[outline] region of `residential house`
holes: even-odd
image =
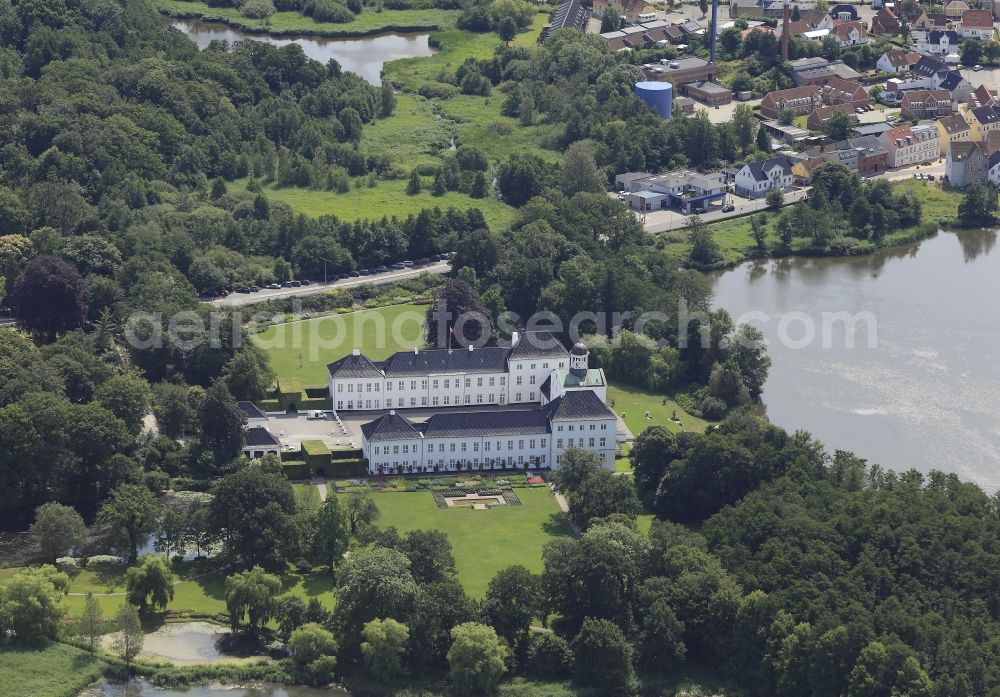
[[[1000,107],[991,103],[990,104],[974,108],[968,110],[966,114],[970,129],[970,140],[980,142],[985,140],[988,133],[996,130],[1000,130]]]
[[[686,214],[704,210],[714,202],[720,201],[726,196],[725,178],[721,173],[703,174],[685,170],[675,172],[656,175],[642,173],[628,173],[616,176],[616,183],[620,190],[627,191],[625,201],[629,208],[643,212],[671,207],[675,207]]]
[[[549,22],[543,26],[538,39],[539,44],[546,39],[549,34],[563,28],[570,28],[582,31],[587,27],[590,17],[590,11],[578,0],[563,0],[559,6],[551,14]]]
[[[252,402],[248,401],[239,401],[237,405],[243,413],[245,418],[245,425],[248,427],[266,427],[268,420],[268,415],[264,412]]]
[[[995,187],[1000,188],[1000,149],[988,155],[987,168],[987,180]]]
[[[737,194],[749,198],[759,198],[764,196],[773,189],[782,190],[789,188],[792,184],[792,162],[786,155],[767,160],[749,163],[743,166],[737,173],[735,179],[735,189]]]
[[[843,154],[843,158],[849,168],[857,170],[859,174],[865,175],[878,173],[884,171],[888,166],[888,153],[884,144],[876,136],[864,136],[846,139],[835,144],[832,149],[839,154]]]
[[[980,106],[988,105],[996,99],[996,94],[984,85],[981,85],[974,89],[968,100],[968,105],[970,109]]]
[[[656,21],[624,27],[620,30],[599,34],[607,42],[609,50],[613,52],[624,50],[651,49],[664,47],[671,44],[683,43],[685,35],[681,30],[679,25],[671,25],[661,21]]]
[[[946,175],[949,185],[959,188],[963,188],[974,183],[983,183],[987,181],[989,163],[985,148],[976,142],[968,141],[951,142],[947,151],[946,170]]]
[[[620,16],[625,18],[632,23],[638,22],[639,15],[642,15],[657,11],[655,7],[645,0],[593,0],[593,9],[594,13],[601,16],[609,10],[612,10]]]
[[[852,108],[870,105],[870,98],[866,90],[857,82],[836,77],[832,77],[820,88],[823,103],[829,105],[844,105]]]
[[[805,86],[769,92],[761,101],[760,110],[764,116],[776,119],[780,117],[781,113],[787,109],[792,111],[796,115],[807,115],[822,104],[821,91],[815,86]]]
[[[968,102],[973,92],[971,83],[962,76],[960,72],[956,71],[951,71],[945,74],[938,74],[932,82],[933,89],[940,89],[950,91],[953,100],[959,103],[963,103]]]
[[[858,116],[853,110],[846,108],[842,105],[831,105],[816,108],[813,112],[809,114],[807,121],[807,128],[811,131],[823,131],[827,121],[836,111],[841,111],[847,114],[855,124],[858,122]]]
[[[944,15],[951,21],[955,21],[960,19],[966,11],[970,9],[970,5],[963,0],[952,0],[944,5]]]
[[[945,56],[958,51],[961,40],[957,32],[953,30],[932,29],[925,34],[922,38],[917,41],[916,49],[918,53],[926,55],[936,55]]]
[[[939,158],[941,137],[936,123],[923,123],[915,126],[903,126],[890,129],[882,134],[879,139],[886,149],[888,166],[892,168],[902,167],[930,162]]]
[[[849,46],[854,46],[867,44],[869,40],[868,32],[864,25],[859,21],[847,22],[834,26],[829,35],[835,39],[841,48]]]
[[[877,36],[893,36],[899,34],[901,30],[901,23],[891,9],[883,6],[876,14],[871,21],[870,30],[870,34]]]
[[[268,455],[280,456],[281,448],[281,443],[270,431],[267,426],[268,420],[268,415],[252,402],[240,400],[237,404],[244,416],[244,444],[242,448],[243,455],[249,459],[258,459]]]
[[[684,90],[687,96],[698,100],[709,106],[715,106],[731,103],[733,94],[729,89],[717,83],[706,81],[684,84]]]
[[[954,104],[951,94],[945,90],[911,90],[903,93],[900,103],[901,114],[902,118],[934,119],[951,115],[954,109]]]
[[[761,19],[771,18],[778,19],[782,17],[784,6],[780,0],[731,0],[729,7],[730,18]],[[814,0],[803,0],[794,3],[800,8],[800,13],[805,13],[813,10]]]
[[[908,73],[912,68],[920,59],[920,55],[913,51],[895,50],[891,50],[883,54],[878,60],[876,64],[876,68],[879,72],[886,73]]]
[[[854,22],[859,20],[858,12],[855,6],[851,4],[838,4],[831,6],[828,14],[831,18],[845,22]]]
[[[957,28],[957,33],[961,39],[973,39],[983,41],[988,41],[992,39],[994,34],[994,30],[992,13],[988,10],[980,9],[973,10],[969,9],[962,14],[961,21]]]
[[[939,119],[936,122],[940,135],[940,150],[939,157],[946,156],[949,144],[958,141],[966,141],[971,139],[971,135],[970,126],[961,115],[956,114],[951,116]]]

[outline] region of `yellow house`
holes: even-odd
[[[990,132],[1000,130],[1000,109],[990,104],[969,109],[966,113],[966,118],[970,127],[970,140],[977,142],[981,142],[986,139],[986,134]]]
[[[971,140],[971,130],[967,121],[960,115],[956,114],[936,121],[937,126],[940,133],[941,150],[940,154],[942,157],[946,156],[949,145],[951,142]]]

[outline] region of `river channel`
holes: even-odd
[[[296,42],[307,56],[325,64],[332,58],[340,64],[343,70],[356,73],[372,84],[380,84],[382,67],[385,62],[405,58],[431,56],[435,51],[429,46],[429,33],[416,33],[408,34],[388,33],[356,38],[292,37],[281,37],[267,34],[247,33],[218,22],[170,18],[163,21],[184,33],[203,49],[213,40],[233,42],[248,40],[263,41],[279,47]]]
[[[844,449],[894,470],[951,471],[992,491],[1000,489],[1000,257],[994,231],[943,232],[912,247],[886,249],[869,256],[850,258],[795,258],[748,263],[714,276],[714,303],[763,330],[773,363],[762,397],[770,420],[788,429],[806,429],[832,449]],[[853,318],[853,331],[833,313],[845,313]]]
[[[102,683],[86,690],[80,697],[339,697],[346,697],[349,693],[340,689],[320,689],[298,686],[288,686],[264,684],[247,687],[238,687],[218,685],[208,685],[179,689],[156,688],[144,679],[135,679],[126,684]]]

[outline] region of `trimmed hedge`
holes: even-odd
[[[291,461],[282,463],[282,471],[286,478],[291,480],[308,479],[312,477],[312,471],[305,461],[297,460],[299,461]]]

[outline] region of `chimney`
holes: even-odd
[[[519,332],[515,331],[511,335],[511,346],[512,348],[517,346],[520,340],[520,336]]]
[[[390,410],[389,413],[390,416],[395,416],[396,413],[395,410]]]
[[[468,347],[468,351],[471,352],[474,350],[474,347],[471,343]]]
[[[790,17],[789,0],[784,0],[783,7],[782,32],[781,41],[781,54],[784,61],[788,61],[789,37],[789,21]]]
[[[414,354],[417,355],[418,353],[418,349],[415,345],[414,350]]]
[[[354,348],[352,351],[352,355],[355,356],[360,356],[360,352],[361,353],[359,348]]]

